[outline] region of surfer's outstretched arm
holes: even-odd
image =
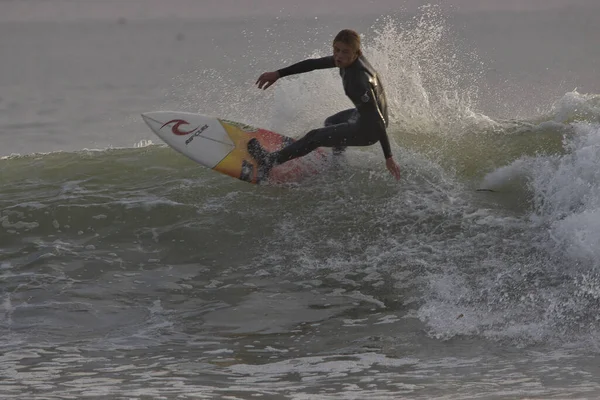
[[[281,77],[308,72],[319,69],[325,69],[332,68],[336,67],[333,55],[320,58],[312,59],[307,59],[277,71]]]
[[[276,82],[279,78],[291,75],[308,72],[319,69],[335,68],[335,62],[333,56],[327,56],[322,58],[308,59],[278,70],[270,72],[266,72],[260,75],[256,83],[260,89],[266,89]]]

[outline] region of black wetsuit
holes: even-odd
[[[268,154],[256,149],[257,143],[249,143],[249,151],[256,158],[266,164],[267,173],[272,165],[280,164],[295,158],[303,156],[319,147],[327,147],[342,148],[346,146],[369,146],[379,141],[386,159],[392,157],[389,141],[386,130],[388,123],[387,105],[385,92],[376,72],[362,54],[356,61],[346,68],[340,68],[340,74],[342,78],[344,90],[356,108],[340,112],[328,118],[325,122],[325,127],[315,129],[308,132],[305,136],[277,152]],[[278,70],[280,77],[312,71],[318,69],[336,68],[333,56],[328,56],[322,58],[305,60],[285,68]]]

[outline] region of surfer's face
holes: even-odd
[[[335,63],[338,68],[345,68],[351,65],[358,57],[359,53],[351,46],[345,43],[338,41],[333,44],[333,55]]]

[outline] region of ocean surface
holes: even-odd
[[[305,16],[292,13],[211,18],[170,15],[139,18],[71,18],[0,18],[0,399],[594,399],[600,397],[600,37],[600,8],[576,6],[540,10],[473,12],[426,6],[380,13]],[[335,69],[281,79],[267,92],[255,89],[256,76],[309,57],[329,54],[331,37],[347,26],[364,33],[364,52],[381,74],[390,104],[392,148],[403,175],[397,183],[385,169],[380,145],[349,149],[343,163],[314,177],[285,185],[253,185],[204,169],[163,144],[142,121],[139,113],[158,110],[194,111],[232,119],[298,137],[349,105]]]

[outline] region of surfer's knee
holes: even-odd
[[[319,130],[318,129],[314,129],[308,132],[307,132],[304,138],[307,142],[313,142],[317,139],[317,135],[319,132]]]
[[[304,140],[304,147],[310,151],[322,146],[323,136],[318,134],[321,132],[317,129],[315,129],[310,131],[305,135]]]

